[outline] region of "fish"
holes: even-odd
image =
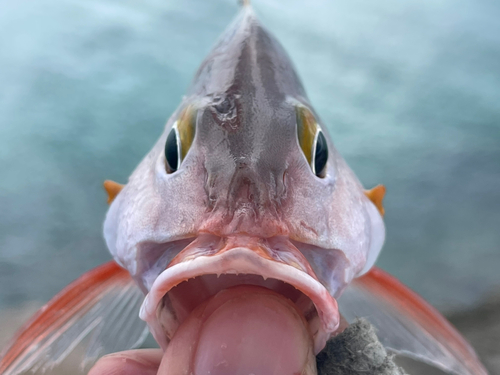
[[[81,372],[103,355],[138,347],[150,332],[164,353],[160,374],[317,374],[315,358],[329,339],[358,317],[366,317],[378,330],[380,340],[389,350],[427,363],[453,374],[488,374],[468,343],[439,312],[392,276],[374,266],[385,239],[383,199],[386,188],[381,185],[366,191],[334,146],[327,127],[311,105],[296,70],[282,46],[259,21],[247,1],[200,66],[190,88],[166,124],[160,138],[123,185],[107,180],[104,185],[110,206],[103,227],[105,241],[114,260],[92,270],[71,283],[43,307],[18,332],[0,356],[0,374],[15,375],[29,370],[48,372],[74,352],[82,356]]]

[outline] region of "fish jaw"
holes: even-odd
[[[276,239],[282,243],[279,252],[273,251],[267,246],[263,246],[261,240],[242,236],[220,239],[218,246],[206,246],[217,241],[216,236],[207,234],[201,236],[177,255],[168,267],[155,280],[141,308],[140,317],[147,322],[153,335],[164,351],[181,323],[186,319],[194,308],[220,291],[236,285],[252,285],[263,286],[283,293],[285,297],[292,299],[307,320],[310,334],[314,343],[314,353],[318,353],[339,326],[339,313],[336,300],[318,279],[305,257],[289,242],[284,239]],[[188,297],[197,294],[194,301],[187,301]]]

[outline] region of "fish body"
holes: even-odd
[[[7,351],[0,365],[15,375],[28,355],[34,367],[41,356],[53,359],[53,344],[62,336],[53,326],[70,320],[96,322],[114,327],[120,323],[138,343],[141,338],[140,321],[122,318],[119,322],[108,317],[138,305],[141,293],[146,295],[139,314],[165,353],[162,374],[195,373],[226,374],[217,365],[205,359],[226,354],[222,362],[234,367],[229,373],[256,371],[261,374],[315,373],[314,357],[339,328],[341,320],[338,299],[344,292],[354,314],[362,305],[398,321],[400,326],[387,320],[380,326],[394,350],[405,351],[455,373],[485,373],[473,352],[439,314],[388,276],[370,271],[383,245],[385,234],[381,203],[383,187],[367,192],[335,148],[327,130],[310,103],[291,61],[279,43],[259,22],[250,6],[246,4],[201,65],[188,92],[166,125],[160,138],[132,174],[124,187],[107,183],[111,203],[104,225],[105,241],[116,262],[126,270],[110,265],[96,271],[85,281],[95,283],[95,295],[83,293],[81,279],[60,295],[23,330]],[[275,348],[274,340],[294,343],[282,351],[280,372],[273,367],[276,361],[262,359]],[[76,306],[60,310],[57,318],[53,318],[51,307],[60,302],[62,297]],[[212,348],[246,341],[254,343],[231,352]],[[25,343],[38,324],[37,337],[42,337],[37,349]],[[406,350],[420,333],[423,348]],[[101,344],[100,333],[95,333],[93,343]],[[369,298],[375,294],[379,301],[378,305]],[[118,349],[108,343],[107,352]],[[74,335],[74,342],[79,343],[82,336]],[[402,340],[400,332],[410,332]],[[48,322],[41,330],[39,321]],[[437,349],[422,352],[436,344]],[[397,290],[401,292],[396,299],[393,292]],[[290,358],[303,358],[294,363]]]

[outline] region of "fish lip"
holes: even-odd
[[[262,257],[249,248],[240,246],[227,250],[222,253],[209,256],[199,256],[184,262],[181,262],[169,267],[160,274],[154,282],[141,307],[140,318],[146,321],[154,337],[161,347],[165,350],[169,341],[157,314],[158,308],[164,296],[175,286],[191,278],[209,274],[252,274],[279,280],[291,285],[310,298],[314,305],[321,323],[314,337],[314,349],[316,354],[323,349],[327,341],[338,328],[340,319],[337,302],[328,291],[315,277],[290,265]]]

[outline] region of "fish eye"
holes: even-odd
[[[324,178],[326,175],[326,167],[328,159],[328,146],[324,134],[311,111],[305,107],[301,106],[296,106],[297,122],[297,133],[300,146],[313,172],[317,177]]]
[[[316,137],[314,156],[314,167],[313,172],[319,177],[323,178],[326,174],[326,166],[328,158],[328,148],[325,136],[321,130],[318,130]]]
[[[197,111],[191,106],[189,106],[182,111],[178,119],[174,124],[167,137],[165,145],[165,156],[167,173],[174,173],[179,169],[182,162],[185,158],[193,142],[196,129],[196,117]]]
[[[169,173],[176,172],[180,165],[180,145],[177,140],[179,139],[178,134],[177,123],[175,123],[170,132],[167,138],[165,146],[165,155],[167,171]]]

